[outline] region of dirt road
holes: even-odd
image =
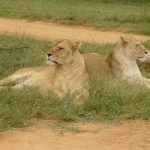
[[[84,132],[78,133],[73,133],[66,131],[62,134],[61,129],[55,129],[51,127],[50,123],[46,123],[46,125],[41,125],[37,127],[28,128],[20,130],[13,130],[0,133],[0,150],[150,150],[150,122],[138,121],[129,122],[121,125],[114,125],[106,124],[98,123],[100,124],[88,123],[79,123],[71,125],[72,129],[74,127],[78,128]]]
[[[38,39],[49,40],[64,39],[68,39],[84,41],[88,42],[105,43],[114,43],[118,41],[120,36],[123,35],[130,35],[132,34],[124,34],[120,32],[97,31],[91,28],[81,27],[72,27],[61,25],[56,24],[52,23],[36,22],[29,22],[25,20],[5,19],[0,19],[0,33],[9,34],[14,34],[23,35],[31,37]],[[150,36],[133,35],[131,35],[140,40],[150,40]]]

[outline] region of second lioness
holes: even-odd
[[[150,51],[143,46],[140,42],[132,38],[121,37],[121,42],[117,44],[113,50],[112,49],[112,53],[107,56],[105,56],[93,53],[85,54],[83,55],[84,57],[87,68],[88,71],[90,75],[100,75],[103,73],[112,73],[120,79],[126,79],[126,80],[134,82],[139,83],[146,86],[146,87],[150,87],[150,79],[144,78],[141,73],[137,64],[136,60],[144,61],[147,55],[149,55]]]
[[[48,53],[47,61],[54,65],[52,65],[44,67],[39,67],[27,68],[21,69],[16,72],[8,77],[2,80],[0,80],[0,84],[1,88],[5,88],[6,86],[10,86],[10,84],[13,89],[18,89],[23,87],[26,86],[38,86],[42,94],[46,94],[50,91],[60,98],[62,98],[68,93],[75,95],[75,98],[79,100],[83,98],[87,98],[89,94],[89,92],[88,73],[87,73],[84,60],[82,56],[79,52],[78,50],[79,42],[75,42],[66,40],[62,40],[57,42],[53,45]]]

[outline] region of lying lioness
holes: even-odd
[[[53,45],[47,55],[48,55],[47,59],[48,63],[53,64],[53,65],[42,67],[26,68],[19,70],[10,76],[2,80],[0,80],[0,85],[1,87],[12,86],[13,89],[16,89],[21,88],[25,86],[38,86],[40,90],[43,94],[47,94],[50,91],[60,98],[63,98],[67,93],[74,94],[76,99],[86,98],[90,95],[89,94],[88,73],[87,73],[84,60],[82,56],[79,52],[78,50],[79,42],[73,42],[65,40],[61,40],[54,44]]]
[[[112,53],[107,56],[105,56],[97,54],[92,53],[86,54],[83,55],[87,68],[88,71],[90,75],[100,75],[104,72],[107,73],[108,71],[112,73],[121,79],[126,79],[129,81],[133,81],[138,83],[143,84],[148,87],[150,87],[150,79],[145,78],[142,76],[138,66],[136,60],[139,60],[140,62],[144,61],[147,56],[148,54],[149,56],[150,51],[143,46],[140,42],[135,40],[135,39],[123,37],[121,37],[121,42],[116,45],[112,52]]]

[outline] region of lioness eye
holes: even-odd
[[[63,47],[59,47],[60,50],[65,49]]]
[[[57,50],[63,50],[65,48],[61,47],[58,47]]]
[[[136,44],[136,47],[139,47],[139,44]]]

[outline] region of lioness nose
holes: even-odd
[[[47,54],[49,58],[52,54],[51,53],[47,53]]]
[[[147,52],[146,50],[145,54],[149,53]]]

